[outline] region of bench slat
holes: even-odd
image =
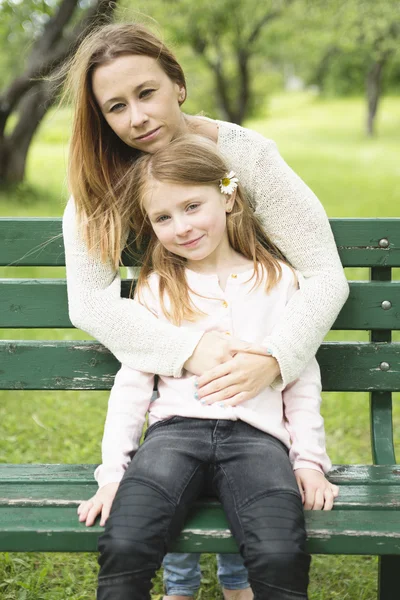
[[[73,328],[68,316],[68,306],[66,284],[65,279],[45,279],[41,280],[21,279],[0,279],[0,327],[7,328]],[[371,329],[400,329],[399,311],[400,307],[400,282],[351,282],[349,299],[339,315],[332,329],[364,330]],[[128,297],[132,281],[126,280],[122,282],[122,297]],[[382,301],[390,301],[392,306],[388,311],[382,308]]]
[[[318,511],[306,511],[306,527],[308,535],[307,547],[309,552],[327,554],[400,554],[400,520],[396,511],[334,510],[330,512]],[[0,516],[2,532],[0,538],[0,551],[37,551],[88,552],[97,550],[97,539],[103,529],[98,525],[88,528],[77,522],[76,507],[35,507],[0,507]],[[221,507],[212,505],[197,510],[189,517],[182,533],[171,549],[178,552],[237,552],[237,546],[231,535]]]
[[[381,218],[347,219],[329,219],[343,266],[348,267],[370,267],[374,266],[389,267],[399,266],[400,254],[400,248],[399,227],[400,219],[393,218],[389,219]],[[388,248],[381,248],[379,242],[383,239],[387,239],[389,243]]]
[[[62,506],[78,506],[80,502],[89,498],[96,493],[97,485],[92,476],[92,483],[64,483],[56,482],[43,484],[37,483],[0,482],[0,508],[6,506],[20,507],[49,506],[57,507]],[[400,480],[396,485],[352,484],[341,484],[339,497],[335,502],[335,509],[392,510],[400,508]],[[204,501],[198,506],[205,506]],[[0,509],[0,519],[2,513]]]
[[[88,341],[12,341],[2,340],[0,344],[0,389],[43,390],[106,390],[111,388],[119,364],[110,352],[96,342]],[[327,391],[346,391],[393,390],[400,391],[400,343],[336,343],[330,342],[322,345],[317,354],[317,358],[321,368],[323,389]],[[382,362],[389,362],[390,368],[387,372],[379,369]]]
[[[65,266],[64,248],[62,234],[62,223],[61,218],[11,218],[0,218],[0,266]]]
[[[0,464],[0,484],[7,483],[20,483],[24,485],[28,483],[43,484],[49,484],[56,483],[62,485],[79,484],[94,484],[93,473],[98,464],[64,464],[52,463],[50,464]],[[358,465],[333,465],[329,473],[330,481],[339,485],[396,485],[400,484],[400,465]]]
[[[63,266],[65,263],[61,233],[61,218],[1,218],[0,223],[0,266],[15,264],[22,266]],[[344,266],[400,266],[400,242],[398,234],[398,225],[399,219],[330,219],[331,224],[342,262]],[[389,248],[381,248],[378,243],[383,238],[389,239]],[[131,260],[125,264],[132,264]]]

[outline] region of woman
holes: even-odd
[[[183,368],[199,376],[198,398],[235,405],[254,396],[270,384],[281,390],[298,376],[314,354],[336,317],[348,294],[348,288],[325,212],[318,200],[281,158],[274,143],[253,132],[233,124],[185,115],[180,109],[186,98],[185,77],[179,64],[162,42],[140,25],[125,24],[104,26],[84,40],[70,64],[68,88],[74,92],[75,114],[71,143],[69,177],[72,196],[67,206],[63,221],[70,316],[72,322],[98,339],[124,364],[135,369],[165,375],[179,376]],[[259,348],[228,338],[222,334],[197,332],[179,329],[155,319],[138,303],[120,297],[119,258],[131,228],[129,202],[123,202],[124,176],[128,166],[143,152],[152,153],[186,131],[213,139],[241,181],[268,235],[288,260],[305,277],[300,289],[286,306],[281,323]],[[263,348],[267,348],[268,356],[262,355]]]

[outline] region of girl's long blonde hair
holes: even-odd
[[[146,28],[139,24],[110,24],[99,28],[88,35],[83,41],[67,66],[63,67],[60,77],[66,76],[63,99],[72,99],[75,107],[69,157],[69,186],[76,205],[78,221],[83,228],[83,234],[89,250],[99,252],[103,262],[110,260],[116,269],[119,265],[121,250],[121,240],[126,229],[127,215],[125,211],[126,206],[121,205],[121,183],[128,168],[139,157],[139,152],[125,144],[111,129],[104,118],[95,100],[92,88],[92,77],[95,69],[125,55],[139,55],[154,58],[172,81],[186,88],[185,76],[181,67],[174,56],[161,40]]]
[[[212,141],[197,135],[183,135],[155,153],[141,156],[126,174],[124,189],[121,200],[126,206],[130,205],[130,225],[135,235],[135,247],[140,250],[145,246],[142,265],[136,289],[138,300],[142,300],[141,292],[148,284],[148,276],[154,272],[160,276],[159,297],[163,312],[171,322],[178,325],[184,320],[194,321],[200,313],[191,300],[185,274],[186,259],[176,255],[165,249],[156,237],[144,207],[144,200],[151,192],[151,184],[153,180],[184,185],[219,185],[220,180],[225,177],[230,169]],[[227,232],[230,245],[237,252],[253,261],[255,286],[260,284],[266,273],[266,291],[269,292],[281,278],[282,271],[280,261],[285,260],[275,245],[269,240],[245,196],[242,188],[239,183],[232,211],[227,216]]]

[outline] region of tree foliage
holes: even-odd
[[[283,42],[287,59],[292,60],[309,83],[316,83],[321,90],[336,94],[341,93],[360,93],[364,90],[367,103],[367,133],[372,136],[385,73],[387,84],[394,83],[400,70],[392,67],[400,62],[400,3],[389,0],[332,0],[328,3],[323,0],[305,0],[294,4],[289,20],[284,25],[281,32],[281,40],[291,32],[292,36],[287,43]]]
[[[372,135],[380,98],[385,85],[396,83],[400,88],[400,3],[391,0],[280,0],[168,0],[110,0],[0,0],[0,73],[1,77],[0,104],[0,183],[18,182],[23,179],[29,145],[42,118],[55,99],[55,90],[40,78],[51,73],[67,57],[84,31],[112,15],[117,5],[118,20],[139,20],[151,26],[170,45],[174,46],[188,76],[189,90],[188,108],[191,113],[204,110],[212,116],[240,123],[264,109],[266,96],[287,71],[297,72],[309,83],[317,84],[320,90],[331,93],[360,93],[364,88],[367,105],[367,132]]]
[[[195,55],[204,73],[204,69],[211,76],[215,111],[224,118],[240,124],[250,116],[259,102],[261,96],[265,97],[266,89],[260,90],[259,80],[268,76],[270,69],[267,56],[263,50],[262,41],[271,26],[284,16],[285,12],[295,0],[232,0],[201,0],[197,2],[190,0],[149,0],[145,3],[138,3],[136,11],[125,11],[124,18],[141,18],[141,11],[150,16],[162,27],[162,31],[175,41],[180,49],[185,47],[190,49],[192,59]]]
[[[6,84],[0,94],[0,184],[20,183],[24,176],[27,153],[32,139],[43,117],[56,98],[57,88],[44,79],[62,64],[70,54],[83,34],[103,20],[108,20],[115,7],[115,1],[105,0],[31,0],[25,1],[16,0],[6,0],[0,5],[2,30],[20,52],[16,56],[25,55],[22,59],[4,57],[0,66],[8,68],[9,76],[2,81]],[[22,53],[21,50],[27,46],[29,51]]]

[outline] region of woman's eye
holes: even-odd
[[[118,103],[110,107],[109,111],[112,112],[117,112],[122,109],[125,105],[122,103]]]
[[[150,88],[148,89],[142,90],[139,95],[139,98],[142,99],[147,97],[151,95],[155,90]]]

